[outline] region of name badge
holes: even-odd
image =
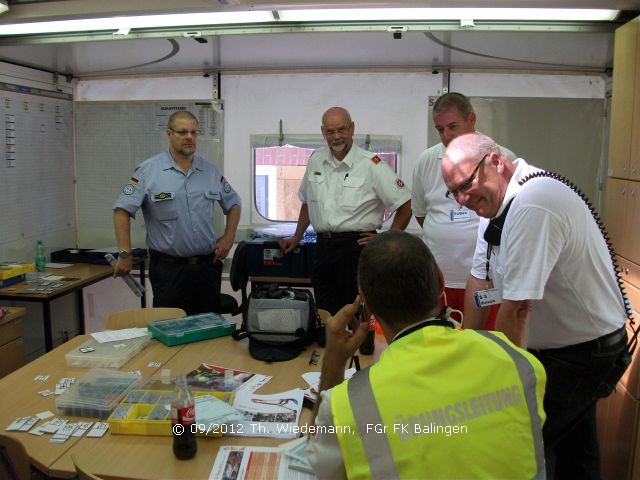
[[[478,308],[481,308],[501,303],[501,297],[496,287],[491,289],[481,290],[474,293],[474,297],[475,303]]]
[[[459,209],[451,210],[450,213],[450,220],[453,222],[467,221],[471,218],[469,209],[463,208],[465,209]]]
[[[154,202],[163,201],[174,199],[175,195],[174,192],[161,192],[153,195],[153,200]]]

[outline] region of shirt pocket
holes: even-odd
[[[150,193],[150,197],[152,202],[153,216],[159,221],[171,221],[177,219],[177,209],[175,197],[175,192],[159,192],[157,193]]]
[[[343,180],[343,204],[348,207],[356,207],[362,203],[365,199],[365,191],[364,187],[365,181],[365,177],[361,176],[349,176]]]
[[[211,201],[220,201],[221,199],[221,193],[222,192],[213,190],[211,191],[206,191],[204,194],[205,198]]]
[[[325,187],[325,175],[311,175],[309,176],[307,197],[309,202],[315,202],[320,201],[322,196],[322,192]]]

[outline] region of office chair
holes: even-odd
[[[102,480],[102,478],[95,475],[91,473],[83,466],[78,462],[78,458],[76,454],[71,454],[71,458],[74,464],[77,476],[79,480]]]
[[[20,441],[8,435],[0,434],[0,478],[20,480],[31,480],[32,476],[32,470],[30,460],[25,448]]]
[[[105,320],[105,328],[110,330],[137,327],[146,327],[150,321],[178,318],[186,316],[186,312],[182,309],[178,308],[161,307],[153,308],[149,307],[147,308],[136,308],[112,313],[107,316]]]
[[[246,242],[241,240],[236,247],[232,260],[230,272],[230,283],[233,291],[241,290],[241,301],[240,306],[234,297],[230,295],[222,293],[220,295],[220,314],[226,314],[237,315],[241,313],[246,303],[247,297],[246,286],[247,288],[248,278],[246,266]]]

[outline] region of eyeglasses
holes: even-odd
[[[480,160],[469,177],[461,184],[456,188],[451,190],[447,190],[445,195],[449,200],[452,197],[457,199],[458,195],[467,191],[470,189],[477,176],[478,171],[480,167],[484,161],[489,155],[487,152]]]
[[[170,130],[180,137],[184,137],[190,134],[192,137],[196,137],[200,134],[198,130],[175,130],[171,127]]]
[[[342,136],[346,135],[349,131],[351,127],[351,126],[347,127],[342,127],[336,130],[330,129],[325,129],[324,132],[325,136],[329,137],[333,137],[337,135],[338,134]]]

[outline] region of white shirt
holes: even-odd
[[[513,194],[517,193],[506,218],[499,247],[493,247],[491,258],[491,278],[504,299],[515,301],[530,299],[534,300],[529,325],[528,348],[537,349],[557,348],[591,340],[612,332],[625,324],[626,316],[622,297],[619,290],[607,245],[595,221],[583,200],[565,184],[550,178],[535,178],[520,187],[517,181],[536,169],[519,158],[516,172],[510,181],[501,211]]]
[[[414,168],[413,174],[411,204],[414,217],[425,217],[423,224],[423,240],[431,251],[444,275],[446,287],[464,289],[471,267],[475,249],[479,218],[475,212],[460,205],[453,199],[446,198],[447,189],[441,173],[441,163],[445,150],[444,144],[440,143],[424,151],[419,158]],[[500,147],[511,160],[517,158],[510,150]]]
[[[354,144],[345,158],[341,161],[336,160],[326,146],[315,151],[310,158],[298,194],[299,199],[308,206],[310,220],[316,232],[335,232],[370,231],[381,227],[385,208],[394,210],[410,200],[410,193],[402,181],[387,164],[374,154],[359,147]]]

